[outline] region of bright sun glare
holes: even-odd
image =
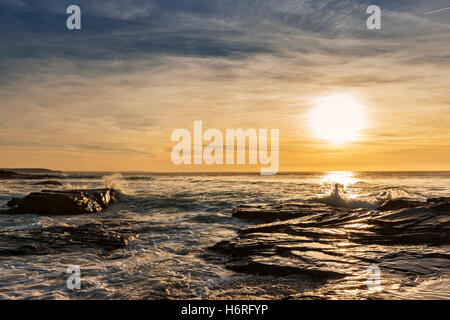
[[[330,141],[336,143],[340,143],[357,140],[359,136],[359,132],[365,127],[366,120],[364,107],[356,101],[356,99],[349,95],[345,94],[325,97],[317,99],[315,108],[309,113],[309,122],[312,130],[317,138]]]

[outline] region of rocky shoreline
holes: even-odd
[[[450,198],[441,197],[421,201],[404,199],[388,200],[371,209],[353,209],[309,201],[287,201],[274,204],[247,204],[234,207],[232,217],[246,221],[252,224],[239,229],[236,237],[223,240],[207,248],[202,247],[200,256],[211,263],[218,264],[234,272],[255,276],[264,275],[272,279],[304,279],[311,288],[287,297],[293,299],[342,297],[343,292],[359,290],[358,297],[365,297],[368,268],[375,265],[383,271],[383,284],[394,278],[397,286],[399,279],[424,278],[444,274],[450,269]],[[0,231],[0,256],[44,255],[87,250],[101,257],[128,246],[141,235],[148,233],[148,227],[140,227],[138,222],[107,215],[97,215],[89,219],[83,216],[102,212],[121,200],[121,193],[114,189],[78,189],[65,191],[45,190],[33,192],[22,198],[13,198],[8,203],[8,208],[0,213],[13,215],[67,216],[74,215],[81,216],[76,224],[40,225],[36,228]],[[267,286],[273,280],[266,280]]]
[[[450,198],[436,198],[425,202],[402,200],[389,200],[382,204],[377,210],[334,208],[319,204],[304,202],[273,205],[245,205],[235,208],[233,216],[257,222],[264,220],[269,223],[257,224],[239,230],[239,234],[236,238],[219,242],[208,249],[223,255],[226,268],[234,271],[262,275],[305,275],[324,280],[363,276],[369,266],[374,264],[386,271],[407,276],[416,276],[431,275],[440,269],[450,269],[450,255],[447,250],[450,243]]]
[[[109,253],[110,251],[120,249],[129,245],[129,243],[141,236],[132,231],[132,227],[123,221],[118,222],[109,220],[105,220],[73,226],[63,226],[43,227],[38,229],[22,230],[17,230],[0,233],[0,256],[20,256],[34,254],[52,254],[64,252],[71,252],[85,248],[89,248],[95,250],[100,255]]]
[[[110,219],[99,219],[95,221],[75,226],[52,226],[33,229],[8,231],[0,233],[0,256],[17,256],[33,254],[48,254],[65,251],[71,251],[83,248],[96,249],[100,255],[126,246],[141,235],[134,232],[131,224],[126,221]],[[45,216],[56,216],[87,215],[101,212],[119,201],[121,195],[119,191],[112,189],[83,189],[62,191],[44,190],[40,192],[34,192],[22,198],[13,198],[7,204],[9,209],[0,211],[1,214],[33,214]]]

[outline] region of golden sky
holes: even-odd
[[[193,130],[194,120],[202,120],[204,128],[280,129],[280,171],[367,170],[450,170],[450,31],[448,10],[426,15],[421,13],[445,7],[444,1],[431,1],[421,5],[405,0],[394,5],[383,1],[382,30],[366,30],[366,1],[347,2],[323,1],[323,6],[306,1],[259,1],[259,6],[243,0],[234,7],[224,0],[213,4],[202,1],[199,7],[173,8],[154,1],[138,14],[125,15],[126,8],[86,4],[82,9],[85,28],[77,34],[60,28],[52,19],[65,18],[51,5],[34,8],[40,17],[36,29],[21,20],[25,8],[8,3],[4,9],[16,19],[3,21],[0,26],[7,31],[2,42],[0,89],[2,121],[0,128],[0,167],[41,167],[65,170],[138,171],[258,171],[260,166],[176,166],[171,163],[170,152],[175,143],[170,140],[172,131],[178,128]],[[364,106],[367,121],[357,140],[337,144],[317,138],[309,125],[308,117],[318,98],[346,93]]]

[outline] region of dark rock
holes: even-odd
[[[231,262],[227,263],[226,267],[231,270],[248,273],[255,273],[261,275],[272,275],[283,276],[295,274],[308,275],[317,278],[329,279],[343,277],[349,275],[341,272],[335,272],[325,268],[321,268],[314,265],[309,261],[307,260],[303,263],[299,263],[299,261],[295,261],[292,259],[284,259],[278,257],[274,258],[258,258],[252,259],[247,262]]]
[[[265,232],[290,232],[287,230],[292,230],[292,227],[310,228],[343,225],[351,221],[364,221],[374,216],[374,212],[370,211],[351,210],[342,208],[334,208],[330,211],[330,207],[326,212],[313,212],[309,215],[305,214],[299,218],[283,221],[257,225],[241,229],[239,232],[244,234],[248,233]]]
[[[10,207],[15,207],[19,205],[21,203],[22,199],[20,198],[12,198],[11,200],[7,202],[7,206]]]
[[[450,202],[443,202],[441,203],[437,203],[431,206],[430,208],[435,212],[437,212],[441,214],[450,214]]]
[[[31,193],[22,199],[12,199],[7,205],[12,209],[2,213],[27,214],[54,215],[76,215],[96,213],[104,210],[112,203],[118,200],[120,193],[113,189],[88,189],[84,190],[72,190],[64,191],[44,190],[40,192]]]
[[[427,202],[450,202],[450,197],[441,197],[437,198],[433,198],[427,199]]]
[[[230,247],[230,241],[228,240],[223,240],[208,248],[208,250],[223,252],[228,252],[228,251]]]
[[[254,205],[242,205],[233,209],[232,216],[235,217],[250,220],[275,221],[278,220],[287,220],[297,218],[305,215],[309,215],[313,212],[322,213],[326,211],[326,205],[314,203],[288,203],[274,206],[264,204]]]
[[[437,245],[450,243],[450,215],[443,214],[448,207],[446,203],[438,204],[431,202],[431,204],[427,203],[420,207],[405,209],[398,211],[390,211],[378,216],[371,221],[372,230],[375,231],[379,239],[371,239],[377,243],[386,242],[393,244],[428,244]]]
[[[376,264],[389,272],[409,276],[433,275],[437,270],[450,268],[450,256],[446,248],[450,243],[450,209],[447,201],[442,202],[436,201],[423,202],[402,200],[387,201],[380,211],[360,209],[356,210],[331,207],[311,207],[310,211],[304,206],[289,206],[289,204],[240,206],[235,211],[250,219],[257,218],[259,209],[264,219],[271,220],[276,216],[281,220],[280,216],[298,216],[294,219],[255,225],[241,229],[237,238],[220,242],[209,249],[225,255],[225,264],[226,268],[240,272],[277,275],[300,274],[322,279],[363,277],[369,265]],[[430,246],[426,251],[423,246]]]
[[[400,199],[396,199],[394,200],[388,200],[383,203],[379,208],[380,211],[386,211],[400,209],[414,207],[416,207],[424,204],[424,202],[408,200]]]
[[[90,248],[98,250],[101,253],[122,248],[126,246],[132,241],[140,236],[133,231],[132,226],[127,226],[123,221],[120,226],[117,221],[113,222],[104,221],[75,226],[58,226],[27,230],[18,230],[3,232],[0,233],[0,256],[12,256],[36,254],[51,254],[64,251],[72,251],[84,248]]]

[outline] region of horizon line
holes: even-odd
[[[23,167],[21,168],[0,168],[0,170],[46,170],[58,172],[76,172],[91,173],[95,172],[100,173],[136,173],[159,174],[249,174],[260,175],[260,171],[154,171],[138,170],[134,171],[130,170],[65,170],[44,168],[28,167]],[[366,173],[389,172],[450,172],[450,169],[445,169],[443,170],[298,170],[278,171],[275,175],[281,174],[300,173],[312,173],[335,172],[355,172]]]

